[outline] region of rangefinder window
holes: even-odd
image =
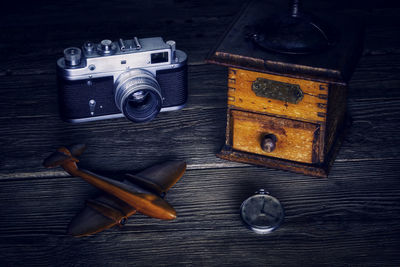
[[[168,62],[168,52],[158,52],[160,53],[155,53],[151,54],[151,64],[161,63]]]

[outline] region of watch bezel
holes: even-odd
[[[268,234],[279,228],[283,221],[285,216],[285,213],[282,205],[278,199],[270,195],[269,193],[262,189],[259,190],[259,191],[247,198],[243,201],[240,207],[240,215],[243,222],[246,226],[248,228],[254,232],[258,234]],[[244,218],[243,212],[244,210],[244,206],[252,199],[260,196],[271,199],[279,205],[278,207],[281,209],[281,215],[278,222],[269,226],[256,226]]]

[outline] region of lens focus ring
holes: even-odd
[[[162,104],[162,98],[160,86],[152,73],[148,71],[140,69],[136,69],[125,72],[120,75],[115,83],[115,101],[118,108],[129,120],[136,122],[143,122],[151,120],[157,115],[161,108]],[[138,95],[141,95],[141,98],[134,98]]]

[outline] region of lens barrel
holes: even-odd
[[[119,76],[114,85],[115,91],[115,103],[119,110],[124,114],[126,118],[134,122],[146,122],[152,120],[159,112],[162,106],[162,100],[161,89],[155,77],[151,72],[141,69],[134,69],[123,73]]]

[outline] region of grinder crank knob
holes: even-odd
[[[261,141],[261,149],[265,152],[269,153],[274,151],[276,147],[276,143],[277,139],[275,135],[271,134],[268,134],[264,135]]]
[[[76,47],[69,47],[64,50],[64,57],[65,65],[68,67],[75,67],[80,65],[81,61],[81,49]]]

